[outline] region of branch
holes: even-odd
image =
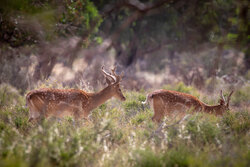
[[[174,0],[160,0],[155,3],[154,4],[150,2],[148,3],[142,3],[138,0],[121,0],[116,2],[112,4],[110,4],[105,6],[103,12],[102,11],[102,16],[105,17],[111,14],[112,12],[117,11],[124,7],[127,7],[136,10],[138,12],[142,13],[146,13],[151,10],[161,7],[165,4],[174,2]]]

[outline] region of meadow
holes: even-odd
[[[19,94],[17,90],[6,84],[0,85],[0,166],[13,167],[31,167],[72,166],[76,167],[87,166],[148,166],[186,167],[190,166],[197,167],[219,167],[223,166],[238,167],[243,167],[250,166],[250,112],[249,114],[250,89],[249,85],[244,86],[234,92],[231,102],[231,110],[227,112],[221,117],[217,117],[213,115],[204,113],[189,114],[183,121],[179,122],[173,118],[165,118],[161,125],[154,123],[151,119],[153,112],[148,105],[142,105],[148,91],[142,90],[138,92],[122,90],[127,98],[126,102],[121,102],[115,99],[110,100],[93,111],[91,117],[91,122],[82,121],[76,124],[72,118],[68,117],[62,120],[51,119],[43,120],[41,124],[36,125],[28,122],[28,110],[25,104],[25,96]],[[213,95],[209,95],[190,86],[188,87],[181,83],[174,85],[165,85],[163,88],[189,93],[210,104],[217,103],[219,93],[214,92]]]

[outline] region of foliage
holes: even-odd
[[[240,105],[241,103],[245,104],[250,102],[250,93],[249,95],[250,89],[250,85],[248,85],[250,84],[246,85],[239,89],[235,91],[233,97],[232,95],[232,99],[231,103],[235,105]]]
[[[66,9],[62,14],[61,18],[60,19],[60,23],[68,25],[68,24],[72,27],[76,27],[76,30],[78,31],[73,32],[75,31],[69,28],[70,27],[60,30],[67,34],[68,33],[80,35],[87,31],[89,31],[91,29],[95,29],[95,33],[97,30],[97,26],[98,28],[101,22],[101,19],[99,15],[99,13],[92,1],[86,0],[81,0],[73,1],[65,0],[64,3]],[[95,25],[91,22],[95,22],[96,23]]]
[[[0,2],[0,15],[3,19],[0,26],[1,34],[0,32],[1,41],[9,44],[14,47],[21,46],[27,44],[33,44],[45,40],[50,41],[54,39],[62,36],[77,35],[82,35],[88,38],[92,33],[97,32],[99,26],[102,20],[100,16],[98,11],[92,1],[86,0],[80,0],[72,1],[68,0],[58,1],[55,0],[49,1],[11,0],[6,2],[5,0]]]
[[[247,21],[247,1],[236,2],[231,0],[227,1],[210,0],[208,1],[182,1],[171,4],[170,2],[164,6],[164,10],[152,15],[146,15],[141,19],[135,20],[121,35],[120,41],[121,41],[125,44],[132,40],[134,35],[138,36],[137,39],[141,39],[137,47],[146,47],[152,45],[152,43],[161,43],[165,41],[171,41],[171,45],[169,47],[172,49],[184,49],[184,48],[188,49],[200,43],[206,42],[225,43],[231,46],[239,46],[246,52],[247,41],[249,41],[247,33],[248,22]],[[53,20],[51,23],[54,28],[56,24],[60,23],[66,26],[57,27],[59,34],[65,34],[78,35],[90,29],[97,29],[102,21],[100,14],[107,9],[107,5],[110,9],[114,3],[115,4],[113,0],[102,1],[102,0],[92,2],[88,0],[74,0],[76,1],[64,0],[59,2],[55,0],[48,1],[12,0],[4,0],[0,2],[0,13],[10,16],[17,13],[22,17],[22,14],[31,15],[38,19],[40,14],[44,19],[38,21],[46,23],[42,25],[47,25],[48,20]],[[101,31],[112,34],[123,22],[127,18],[132,15],[133,11],[121,8],[123,10],[117,10],[104,21]],[[112,24],[109,29],[104,28],[107,24]],[[48,15],[43,14],[49,11],[55,11]],[[91,25],[92,22],[96,22],[96,24]],[[147,4],[146,2],[141,2]]]
[[[19,104],[23,104],[23,99],[16,88],[13,87],[7,84],[0,84],[0,108],[5,106],[9,106]]]
[[[229,112],[223,117],[222,121],[222,125],[224,125],[225,130],[227,130],[233,132],[237,134],[247,133],[250,127],[250,118],[249,113],[250,112],[242,110],[244,111],[239,111],[238,113],[234,113],[234,114]]]
[[[114,98],[93,111],[90,122],[83,121],[76,123],[70,118],[66,118],[59,121],[55,119],[44,120],[39,126],[28,122],[28,110],[24,105],[24,97],[20,96],[14,96],[10,93],[6,94],[8,101],[16,101],[16,103],[4,103],[4,106],[0,108],[0,165],[3,166],[174,166],[209,166],[213,167],[218,166],[248,166],[250,153],[247,145],[249,144],[250,120],[249,111],[243,111],[239,108],[234,111],[230,111],[220,118],[210,114],[200,113],[191,115],[185,120],[180,123],[175,124],[167,119],[161,128],[151,120],[152,114],[152,110],[147,107],[141,105],[141,101],[145,101],[145,94],[137,92],[125,92],[127,100],[122,104]]]

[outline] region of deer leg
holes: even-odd
[[[32,122],[34,118],[33,117],[33,110],[32,112],[30,108],[29,115],[29,117],[28,122]]]
[[[33,120],[33,118],[31,117],[29,117],[28,122],[32,122]]]
[[[41,117],[38,117],[33,119],[36,124],[41,124],[42,120]]]
[[[83,119],[88,121],[89,122],[88,116],[89,114],[85,111],[79,109],[75,109],[73,112],[73,116],[76,123],[77,124],[79,124],[80,120],[82,120]]]
[[[89,119],[89,115],[90,115],[88,111],[84,111],[82,113],[84,114],[81,115],[81,119],[82,117],[83,119],[88,121],[91,122],[90,117]]]
[[[157,122],[159,122],[159,120],[156,116],[155,114],[152,118],[152,121]]]
[[[164,116],[164,111],[160,108],[155,108],[154,111],[154,116],[152,117],[152,121],[158,122],[159,123],[162,119]]]
[[[36,124],[37,122],[35,118],[31,117],[29,117],[28,122],[32,124]]]
[[[179,116],[180,120],[183,120],[186,115],[186,113],[185,112],[181,112],[180,114],[179,112]]]
[[[36,111],[32,108],[31,108],[29,113],[29,117],[28,122],[32,122],[36,121],[36,119],[40,117],[40,116],[39,112]]]
[[[84,114],[83,118],[85,121],[87,125],[92,123],[92,120],[91,120],[89,112],[84,112],[83,116]]]
[[[73,109],[73,118],[74,116],[73,126],[79,125],[78,124],[80,117],[79,110],[75,109],[74,111]]]
[[[33,101],[27,103],[29,110],[29,117],[28,122],[34,122],[35,119],[40,116],[40,114],[37,108],[34,104],[34,103],[31,102]]]
[[[92,122],[89,116],[90,116],[88,112],[84,112],[83,114],[83,118],[87,123],[91,123]]]
[[[47,104],[42,104],[42,109],[40,110],[38,109],[39,107],[35,105],[32,105],[31,109],[30,107],[30,111],[29,122],[33,121],[37,123],[41,123],[41,121],[47,116],[45,116],[47,108]]]
[[[48,103],[44,103],[43,107],[42,108],[41,113],[42,113],[40,117],[41,117],[41,120],[43,120],[48,117],[47,113],[48,107]]]
[[[153,115],[152,120],[159,123],[162,119],[164,116],[164,108],[162,103],[161,100],[157,99],[154,99],[153,103],[154,113],[154,117]]]

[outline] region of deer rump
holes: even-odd
[[[30,92],[26,97],[26,102],[28,106],[30,109],[30,117],[31,119],[35,119],[41,116],[41,115],[45,117],[46,118],[50,116],[58,117],[71,116],[77,117],[80,114],[83,109],[83,106],[86,106],[88,101],[88,97],[84,91],[79,92],[79,90],[77,90],[71,89],[71,90],[66,92],[66,91],[58,89],[40,89]]]

